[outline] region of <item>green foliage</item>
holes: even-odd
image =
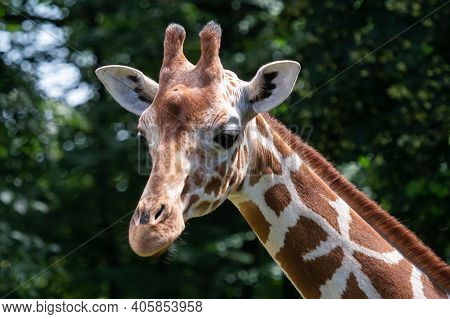
[[[261,64],[278,59],[299,60],[303,68],[292,97],[273,113],[300,134],[305,127],[313,127],[309,142],[339,166],[348,177],[414,231],[444,259],[450,260],[448,202],[450,183],[448,160],[450,121],[449,107],[450,63],[448,38],[450,6],[445,6],[393,40],[386,42],[438,7],[442,2],[433,0],[411,1],[366,1],[362,0],[320,1],[197,1],[180,3],[175,1],[39,1],[23,0],[0,5],[0,295],[12,292],[8,297],[125,297],[132,298],[183,297],[297,297],[296,293],[255,238],[235,208],[228,202],[211,215],[190,222],[185,233],[168,256],[158,260],[136,257],[127,244],[128,221],[146,182],[146,176],[139,175],[136,134],[136,118],[117,106],[100,85],[93,72],[98,65],[124,64],[139,68],[153,78],[157,78],[162,56],[162,44],[165,26],[173,21],[183,24],[187,30],[186,55],[194,62],[199,56],[198,32],[206,21],[214,19],[222,25],[223,35],[221,55],[224,66],[235,71],[243,79],[250,79]],[[42,65],[66,65],[75,70],[72,85],[66,76],[62,78],[63,92],[56,97],[42,83]],[[84,91],[86,99],[77,106],[70,106],[74,93]]]

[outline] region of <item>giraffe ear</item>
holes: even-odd
[[[97,76],[115,100],[125,109],[137,115],[141,115],[144,111],[152,103],[158,89],[158,83],[145,76],[142,72],[133,68],[119,65],[108,65],[110,66],[99,67],[95,72]]]
[[[285,60],[287,61],[278,61],[267,64],[261,67],[253,79],[248,84],[245,88],[247,94],[248,102],[255,113],[268,112],[286,100],[292,91],[301,68],[298,62]]]

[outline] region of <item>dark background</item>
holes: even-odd
[[[307,128],[310,143],[334,163],[349,178],[411,229],[445,260],[450,260],[449,221],[449,202],[450,171],[448,166],[450,133],[449,95],[450,89],[450,4],[434,11],[446,1],[377,1],[351,0],[305,1],[248,0],[178,2],[174,1],[48,0],[0,1],[0,295],[11,297],[112,297],[116,298],[197,297],[299,297],[259,243],[235,208],[228,202],[208,216],[190,221],[185,233],[168,255],[160,259],[141,258],[132,253],[127,241],[129,213],[134,210],[147,178],[139,174],[135,116],[120,108],[100,85],[94,74],[96,67],[109,64],[122,64],[137,67],[156,80],[162,59],[162,44],[165,28],[171,21],[183,24],[187,32],[185,53],[194,63],[199,57],[198,31],[212,18],[223,26],[221,58],[224,66],[236,72],[242,79],[249,80],[261,65],[274,60],[291,59],[303,64],[300,77],[291,97],[273,112],[283,122],[298,129]]]

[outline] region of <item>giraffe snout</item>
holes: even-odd
[[[132,249],[140,256],[149,256],[157,254],[167,249],[178,236],[180,235],[184,228],[184,221],[181,213],[177,211],[176,207],[170,206],[166,203],[162,203],[159,201],[141,200],[132,217],[130,222],[129,235],[129,242]]]

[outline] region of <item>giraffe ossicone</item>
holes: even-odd
[[[190,63],[183,54],[183,44],[186,35],[182,26],[172,24],[167,27],[164,43],[164,56],[158,83],[137,70],[126,66],[112,65],[99,68],[96,73],[114,99],[124,108],[139,116],[138,130],[148,143],[153,165],[149,178],[130,223],[129,240],[132,249],[141,256],[155,255],[167,249],[182,232],[188,219],[208,214],[228,198],[236,205],[269,253],[302,295],[308,298],[447,298],[450,285],[450,268],[408,231],[374,203],[360,193],[317,153],[266,113],[285,101],[294,88],[301,66],[295,61],[277,61],[262,66],[250,82],[240,80],[234,73],[223,68],[219,56],[221,29],[215,22],[209,22],[200,33],[201,56],[197,64]]]

